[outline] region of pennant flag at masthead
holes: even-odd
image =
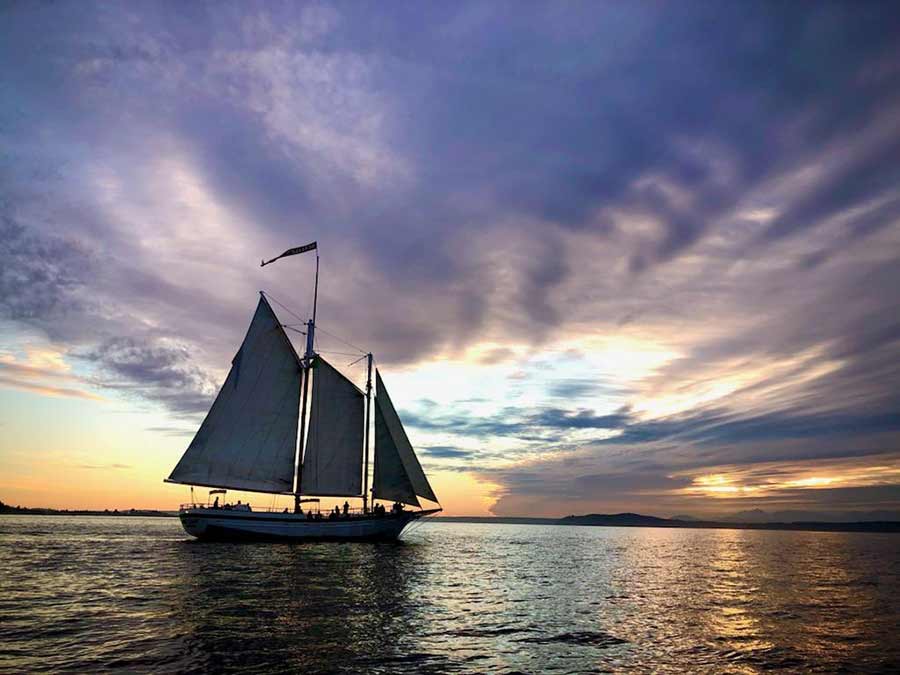
[[[289,249],[284,252],[280,255],[270,260],[261,262],[261,266],[264,266],[284,257],[303,253],[317,249],[317,242],[315,241],[305,245]]]

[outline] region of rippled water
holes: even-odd
[[[900,537],[895,535],[711,530],[684,530],[427,523],[399,544],[204,544],[187,538],[176,519],[0,516],[0,671],[37,670],[214,671],[473,672],[559,672],[635,671],[754,672],[774,669],[862,672],[900,669]]]

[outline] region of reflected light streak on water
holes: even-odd
[[[630,670],[666,672],[757,672],[778,668],[800,671],[878,671],[900,669],[900,537],[888,534],[862,534],[427,523],[401,544],[214,544],[193,541],[184,534],[177,519],[0,516],[0,671],[65,670],[312,672],[585,672]]]

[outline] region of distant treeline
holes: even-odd
[[[107,509],[103,510],[78,510],[42,508],[33,508],[17,506],[12,506],[0,501],[0,514],[43,515],[77,515],[81,516],[85,515],[96,516],[143,516],[172,517],[177,516],[177,513],[157,510],[148,510],[134,509],[120,510],[116,509],[112,510]]]

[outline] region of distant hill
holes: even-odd
[[[728,522],[753,523],[773,522],[771,516],[761,509],[752,509],[738,512],[734,514],[720,517],[720,520]]]
[[[784,522],[776,522],[765,520],[753,522],[717,521],[706,521],[694,519],[669,519],[632,513],[618,514],[591,514],[580,516],[568,516],[555,521],[561,525],[568,525],[626,527],[704,528],[715,529],[756,529],[779,530],[830,531],[863,532],[900,532],[900,520],[881,520],[849,522],[796,521]],[[758,516],[755,512],[747,512]]]

